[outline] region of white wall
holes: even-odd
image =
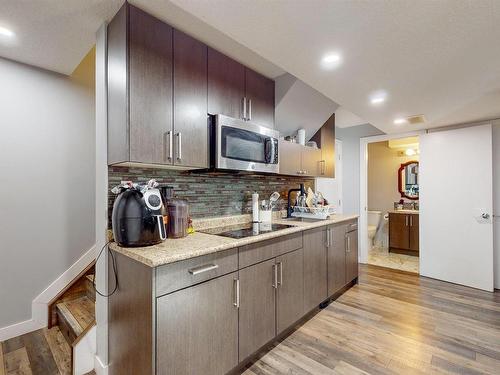
[[[0,222],[0,302],[0,328],[31,319],[31,301],[95,244],[94,214],[95,182],[94,92],[91,66],[81,70],[73,77],[68,77],[0,58]]]
[[[360,138],[385,134],[370,124],[368,124],[344,128],[336,128],[336,138],[342,141],[343,157],[343,174],[342,178],[343,182],[343,212],[347,214],[359,214],[360,210],[359,204],[360,190],[360,164],[359,160],[360,150]]]
[[[493,221],[494,228],[494,274],[495,276],[494,285],[496,289],[500,289],[500,120],[493,121],[493,192],[494,196],[493,197],[494,213],[496,216]]]

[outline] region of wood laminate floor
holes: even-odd
[[[500,292],[490,293],[439,281],[400,271],[368,265],[361,265],[359,283],[311,319],[249,367],[243,374],[248,375],[308,374],[500,374]]]

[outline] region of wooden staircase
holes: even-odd
[[[72,355],[71,362],[74,370],[74,348],[87,333],[91,329],[95,326],[95,291],[93,285],[95,270],[95,262],[93,262],[73,280],[69,283],[67,287],[56,296],[48,305],[49,311],[49,316],[48,329],[57,325],[70,346]]]

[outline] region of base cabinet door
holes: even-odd
[[[304,312],[303,305],[303,297],[304,293],[303,286],[303,249],[299,249],[276,258],[276,263],[278,276],[277,285],[277,325],[276,323],[277,330],[276,334],[280,334],[303,316]]]
[[[346,232],[346,225],[341,224],[339,225],[331,226],[327,229],[330,231],[330,238],[328,250],[328,295],[330,296],[346,285],[346,240],[345,236]]]
[[[236,305],[237,272],[161,297],[157,298],[157,369],[156,374],[175,375],[199,374],[216,375],[226,373],[238,364],[238,310]]]
[[[409,249],[410,247],[409,215],[396,213],[389,213],[389,247],[399,249]]]
[[[304,271],[304,312],[308,312],[316,307],[328,297],[327,284],[327,252],[328,232],[326,227],[313,229],[303,232]]]
[[[358,231],[357,230],[346,233],[346,282],[350,282],[358,277]]]
[[[409,214],[410,227],[410,231],[409,229],[410,235],[410,250],[414,251],[419,252],[419,215],[417,214],[411,214],[410,216]]]
[[[275,315],[276,291],[275,293],[277,270],[274,258],[267,261],[239,270],[240,290],[239,329],[239,360],[242,361],[270,340],[274,338],[276,330],[275,319]]]

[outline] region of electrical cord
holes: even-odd
[[[107,248],[112,260],[113,270],[115,280],[115,284],[114,288],[112,292],[108,294],[100,293],[102,292],[98,291],[95,283],[96,277],[96,275],[94,275],[93,283],[92,284],[94,289],[96,293],[105,298],[107,298],[111,296],[117,291],[118,287],[118,281],[117,272],[116,261],[113,253],[109,248],[108,244],[109,245],[112,241],[108,241],[101,249],[96,259],[96,265],[105,248],[107,247]]]

